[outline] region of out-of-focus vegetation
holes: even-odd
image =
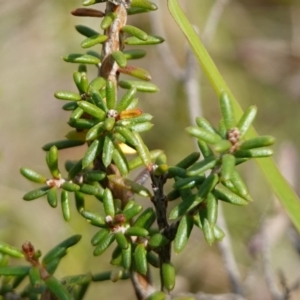
[[[83,218],[74,218],[76,212],[73,208],[73,219],[66,226],[58,210],[51,210],[42,199],[27,203],[22,200],[23,193],[30,189],[30,184],[19,175],[19,166],[29,166],[45,175],[44,153],[40,147],[49,141],[62,139],[62,133],[67,132],[67,114],[60,109],[62,104],[52,96],[57,89],[75,90],[71,75],[76,67],[63,62],[62,56],[71,52],[81,52],[79,45],[81,38],[74,30],[75,23],[99,27],[99,21],[76,18],[67,13],[81,4],[78,0],[61,1],[57,0],[46,1],[24,0],[0,2],[0,104],[0,152],[1,156],[0,165],[0,239],[16,246],[28,239],[44,252],[72,233],[84,233],[84,238],[65,260],[60,271],[62,276],[85,272],[91,269],[96,273],[110,268],[105,259],[109,254],[105,254],[101,259],[93,257],[90,239],[96,230],[86,224]],[[260,134],[271,134],[277,138],[276,151],[278,155],[284,143],[289,142],[295,149],[300,149],[300,64],[300,5],[298,1],[252,0],[237,0],[229,2],[222,16],[216,33],[209,47],[209,51],[243,108],[253,104],[258,105],[258,115],[255,126]],[[189,125],[188,111],[183,88],[172,76],[171,72],[165,68],[158,53],[160,47],[153,47],[152,51],[147,47],[148,57],[138,62],[151,72],[153,80],[160,88],[160,94],[140,96],[140,102],[143,110],[154,115],[154,129],[144,135],[151,149],[157,148],[164,149],[169,158],[170,164],[175,163],[189,151],[193,150],[193,142],[185,133],[184,128]],[[260,258],[251,254],[249,244],[254,234],[259,231],[266,218],[282,214],[255,164],[251,163],[243,169],[243,174],[249,184],[250,191],[255,201],[246,208],[232,208],[224,206],[229,228],[231,232],[234,252],[244,281],[248,299],[271,299],[265,280]],[[230,290],[217,245],[210,247],[202,240],[202,236],[198,233],[192,237],[186,250],[175,258],[178,274],[177,289],[183,291],[219,293]],[[271,237],[277,236],[270,245],[272,268],[278,278],[278,269],[283,272],[289,284],[299,279],[299,255],[289,238],[287,222],[283,222],[275,231],[275,226],[268,227]],[[156,0],[161,12],[160,26],[164,26],[166,33],[165,38],[178,62],[184,68],[186,43],[183,36],[170,16],[165,2]],[[190,20],[201,32],[205,24],[213,1],[180,1]],[[87,299],[93,299],[94,292],[118,300],[121,289],[123,299],[132,299],[133,291],[129,282],[93,285]],[[202,105],[205,117],[213,122],[219,118],[218,103],[215,94],[203,75],[200,80],[202,97]],[[297,189],[298,167],[298,150],[294,154],[284,152],[283,160],[289,167],[287,171],[293,174]],[[148,16],[144,18],[130,17],[133,24],[150,32],[151,25]],[[74,152],[62,151],[60,155],[61,163],[71,154],[75,160],[84,149],[79,148]],[[290,299],[299,299],[300,291],[294,290]],[[78,261],[78,255],[84,259]]]

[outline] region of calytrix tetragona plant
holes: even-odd
[[[94,49],[83,53],[69,54],[63,58],[67,62],[78,64],[78,68],[72,76],[79,93],[59,91],[54,94],[57,99],[68,101],[62,108],[71,113],[68,123],[72,129],[66,135],[66,139],[47,144],[43,148],[46,152],[46,162],[52,177],[45,176],[23,166],[21,173],[28,179],[43,186],[25,194],[23,199],[28,201],[46,196],[50,207],[58,207],[58,190],[63,216],[67,222],[71,217],[69,202],[73,193],[78,213],[99,230],[91,240],[95,256],[99,256],[112,245],[114,249],[111,257],[112,271],[71,276],[58,280],[53,275],[62,258],[66,255],[68,249],[80,240],[80,234],[70,237],[49,251],[40,262],[41,253],[28,242],[23,245],[22,251],[1,242],[0,251],[7,255],[26,259],[31,266],[9,266],[7,260],[3,261],[0,274],[8,276],[0,295],[14,292],[25,277],[29,276],[29,284],[18,294],[31,299],[46,299],[47,295],[55,296],[60,299],[83,299],[90,282],[108,280],[131,279],[138,299],[162,299],[175,287],[175,271],[171,261],[171,246],[177,254],[183,250],[195,225],[201,229],[207,242],[221,241],[224,236],[222,229],[216,225],[218,212],[218,202],[222,201],[242,206],[252,200],[247,187],[234,167],[253,158],[270,156],[273,152],[267,147],[275,143],[272,136],[262,136],[245,140],[245,134],[256,116],[256,107],[249,107],[239,121],[235,120],[230,98],[225,92],[221,94],[220,103],[222,118],[216,129],[203,116],[196,119],[197,126],[187,127],[186,132],[198,140],[200,152],[191,153],[174,166],[168,166],[165,153],[160,150],[149,150],[145,144],[140,133],[150,130],[152,116],[138,109],[138,93],[150,93],[158,91],[157,86],[150,82],[151,76],[147,71],[131,64],[131,60],[142,58],[147,54],[141,49],[127,50],[125,45],[154,45],[163,42],[163,38],[150,35],[139,28],[127,24],[127,17],[132,14],[144,13],[156,10],[156,5],[146,0],[110,0],[83,0],[84,7],[105,1],[105,11],[88,8],[78,8],[71,13],[76,16],[103,18],[100,23],[101,33],[83,25],[77,25],[76,30],[85,37],[81,44],[83,49]],[[65,161],[65,173],[58,169],[58,150],[86,144],[88,149],[79,161]],[[85,209],[85,195],[92,195],[103,204],[104,215]],[[156,289],[151,285],[150,265],[160,270],[161,287]],[[152,202],[153,206],[145,209],[135,201],[135,196],[142,196]],[[95,78],[88,80],[87,64],[95,66]],[[168,180],[174,180],[173,190],[166,194],[163,187]],[[168,202],[177,199],[179,203],[168,213]],[[132,170],[143,168],[138,178],[132,178]],[[152,191],[143,186],[148,177],[151,181]],[[122,80],[122,74],[131,75],[135,80]],[[122,97],[117,96],[119,87],[127,90]],[[130,152],[137,155],[131,160],[125,155]],[[100,43],[103,47],[100,53],[94,50]]]

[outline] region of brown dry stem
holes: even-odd
[[[124,47],[123,38],[123,34],[121,30],[124,25],[125,27],[127,20],[127,13],[126,9],[123,4],[117,6],[107,1],[107,4],[105,14],[112,12],[117,14],[116,18],[110,26],[105,30],[104,34],[109,37],[103,45],[101,56],[102,64],[100,68],[100,73],[99,75],[105,78],[114,82],[117,88],[118,74],[118,65],[113,59],[111,55],[114,52],[119,50],[122,51]]]

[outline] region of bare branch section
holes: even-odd
[[[231,243],[230,234],[228,230],[227,225],[221,204],[219,207],[218,216],[218,224],[223,230],[225,234],[225,236],[222,242],[218,243],[218,245],[224,264],[232,289],[233,292],[239,295],[243,295],[244,293],[238,268],[233,253],[233,251]]]
[[[162,60],[162,62],[172,77],[179,81],[183,80],[185,72],[178,64],[168,43],[163,43],[157,47],[159,47],[159,49],[158,53]],[[165,37],[166,35],[164,28],[162,25],[163,23],[163,19],[162,14],[159,9],[155,14],[149,14],[150,24],[153,31],[154,32],[160,36]]]

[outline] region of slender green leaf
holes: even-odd
[[[52,276],[50,276],[45,279],[45,283],[48,288],[58,299],[63,300],[72,300],[72,298],[65,286],[54,277]]]
[[[24,253],[20,250],[3,242],[0,242],[0,252],[8,255],[12,257],[21,258],[25,257],[24,256]]]
[[[75,235],[74,235],[66,239],[57,245],[53,248],[44,256],[42,262],[44,263],[42,264],[47,264],[51,261],[55,259],[63,257],[66,253],[66,251],[68,248],[73,246],[79,242],[81,238],[81,235],[77,235],[79,234]]]
[[[28,274],[30,269],[30,266],[0,266],[0,275],[9,276],[23,276]]]

